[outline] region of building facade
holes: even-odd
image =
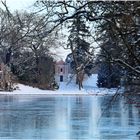
[[[61,60],[55,63],[55,81],[58,83],[63,82],[67,82],[69,77],[70,72],[71,74],[70,66],[67,62],[66,64],[63,60]]]

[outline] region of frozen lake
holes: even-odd
[[[113,104],[113,105],[108,107],[108,103],[112,96],[66,96],[61,96],[33,95],[0,95],[0,139],[43,139],[52,140],[56,139],[63,140],[83,140],[81,139],[90,140],[138,140],[136,134],[140,129],[140,107],[130,104],[126,104],[126,99],[122,98],[118,98]]]

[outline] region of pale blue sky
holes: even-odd
[[[13,11],[18,10],[27,10],[31,9],[31,7],[36,0],[6,0],[7,5],[9,9]],[[1,8],[1,4],[0,6]]]

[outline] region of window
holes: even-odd
[[[61,69],[61,73],[63,71],[62,67]]]
[[[63,77],[64,76],[60,75],[60,82],[63,82]]]

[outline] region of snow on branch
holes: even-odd
[[[140,71],[138,70],[134,67],[133,67],[127,63],[123,61],[120,59],[112,59],[112,62],[117,62],[122,64],[130,69],[138,74],[140,74]]]

